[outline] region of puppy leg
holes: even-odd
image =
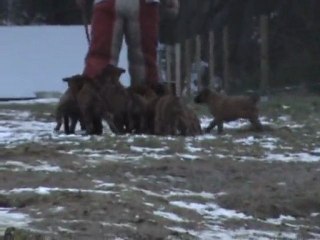
[[[202,131],[200,123],[196,118],[192,123],[193,135],[201,135],[202,133]]]
[[[60,129],[62,125],[62,122],[60,118],[58,121],[57,119],[57,123],[55,129],[54,127],[54,131],[58,132]]]
[[[103,129],[101,115],[99,111],[96,108],[93,103],[89,102],[82,104],[81,112],[82,120],[83,121],[85,126],[86,134],[91,135],[101,135]]]
[[[92,121],[86,121],[86,134],[91,135],[95,135],[96,133],[95,126],[94,126],[95,124],[93,123],[93,119]]]
[[[56,114],[54,115],[56,115],[55,120],[56,118],[56,128],[55,126],[54,131],[59,131],[62,125],[62,118],[63,118],[61,110],[59,107],[59,105],[56,110]]]
[[[217,128],[218,134],[222,134],[223,130],[223,121],[219,121],[218,123],[217,121]]]
[[[128,114],[128,121],[127,125],[128,125],[127,129],[126,129],[128,133],[138,133],[140,131],[139,128],[139,118],[137,116],[133,116],[133,114]]]
[[[80,127],[82,131],[86,130],[85,123],[81,115],[79,118]]]
[[[209,125],[205,130],[205,133],[210,133],[210,132],[217,124],[216,120],[215,119],[211,121]]]
[[[138,133],[141,134],[147,133],[147,127],[146,118],[143,116],[140,117],[139,125],[139,129]]]
[[[161,133],[161,126],[160,122],[156,121],[155,120],[154,128],[154,132],[156,135],[160,135]]]
[[[98,135],[102,135],[103,131],[103,127],[101,118],[100,118],[96,116],[93,119],[93,134]]]
[[[165,134],[165,135],[174,136],[176,135],[175,127],[173,123],[169,125],[166,131],[167,131]]]
[[[64,122],[64,128],[65,134],[70,134],[69,121],[69,116],[65,115],[63,116]]]
[[[105,114],[104,112],[104,118],[107,122],[111,131],[116,134],[120,134],[120,131],[116,125],[114,121],[114,118],[112,114],[106,112]]]
[[[263,127],[259,119],[255,117],[256,118],[253,118],[249,119],[249,120],[255,131],[262,131],[263,129]]]
[[[179,120],[177,128],[179,130],[179,134],[183,136],[191,135],[190,134],[190,129],[191,131],[189,124],[188,125],[188,120],[184,117],[183,116],[179,116]]]
[[[75,132],[75,130],[78,119],[76,116],[72,116],[71,118],[70,133],[70,134],[74,134]]]
[[[96,118],[93,112],[88,110],[89,109],[86,108],[82,109],[82,119],[84,123],[86,132],[86,134],[91,135],[97,134],[97,123],[95,119]]]
[[[161,119],[159,115],[161,114],[157,113],[156,114],[154,120],[154,133],[157,135],[161,135],[162,130],[162,126],[163,122],[162,123]]]

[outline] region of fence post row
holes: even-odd
[[[191,96],[192,76],[192,64],[195,64],[195,72],[198,92],[203,86],[201,79],[201,36],[197,35],[194,39],[186,39],[184,43],[184,54],[181,53],[182,44],[177,42],[174,46],[174,52],[171,46],[167,45],[166,48],[166,80],[171,88],[171,83],[175,83],[175,89],[177,96],[181,96],[185,89],[181,88],[186,88],[187,95]],[[264,94],[268,92],[269,84],[269,57],[268,53],[269,49],[268,42],[268,15],[260,15],[260,37],[261,41],[260,54],[260,92]],[[229,31],[228,26],[224,26],[222,37],[223,45],[223,88],[227,93],[230,89],[231,80],[230,67],[230,60]],[[215,75],[215,71],[214,32],[210,31],[208,35],[208,57],[209,79],[209,86],[211,89]],[[172,53],[174,53],[174,60],[172,60]],[[182,79],[182,71],[184,74],[184,79]],[[194,54],[194,59],[192,56],[192,51]],[[172,68],[172,64],[174,64],[174,69]],[[185,64],[181,65],[184,60]],[[185,69],[181,69],[182,65]]]

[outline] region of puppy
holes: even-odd
[[[179,133],[179,123],[180,117],[184,115],[182,103],[179,98],[175,96],[171,95],[166,95],[164,96],[159,98],[156,102],[155,106],[154,127],[154,133],[157,135],[178,135]]]
[[[129,86],[127,89],[127,90],[129,93],[133,93],[138,95],[141,96],[148,101],[150,101],[158,97],[158,95],[154,89],[150,87],[145,84],[137,84],[139,85]],[[160,93],[158,94],[162,94],[162,92],[160,88]]]
[[[110,128],[114,133],[119,134],[128,132],[131,126],[136,125],[130,122],[131,120],[129,108],[131,109],[129,93],[124,86],[119,82],[120,75],[126,71],[111,65],[107,65],[100,75],[93,79],[88,79],[78,95],[78,100],[85,122],[88,134],[102,134],[102,119],[106,120]]]
[[[203,89],[194,99],[195,103],[204,103],[208,106],[210,111],[214,118],[214,119],[209,125],[206,129],[207,133],[211,131],[217,125],[219,135],[223,132],[223,123],[236,120],[241,118],[248,119],[251,123],[255,130],[260,131],[262,130],[262,125],[258,117],[259,112],[257,106],[259,100],[259,96],[228,96],[225,94],[221,94],[216,92],[209,89]]]
[[[59,101],[58,105],[56,109],[56,121],[57,125],[54,129],[55,131],[59,131],[63,123],[64,126],[64,130],[66,134],[73,134],[75,131],[76,125],[79,120],[81,128],[83,131],[85,128],[77,101],[76,97],[78,91],[82,88],[83,84],[83,78],[79,75],[75,75],[75,76],[64,78],[63,81],[68,83],[68,88],[62,96]],[[71,124],[69,124],[69,120],[71,120]]]
[[[193,110],[187,107],[188,106],[183,106],[183,115],[179,116],[179,123],[178,128],[179,130],[181,135],[186,136],[194,136],[202,134],[202,131],[199,119]]]
[[[151,86],[147,84],[135,84],[127,88],[129,94],[133,94],[133,96],[139,96],[139,98],[138,102],[141,102],[136,106],[140,106],[140,120],[142,123],[140,122],[140,127],[141,133],[150,134],[154,134],[154,127],[155,105],[159,98],[159,95],[163,95],[165,90],[157,85],[155,85]]]
[[[113,124],[116,128],[119,133],[128,133],[133,132],[136,125],[134,122],[138,110],[139,112],[139,105],[140,103],[138,97],[131,93],[120,83],[119,78],[122,73],[124,73],[123,69],[119,68],[109,65],[102,73],[100,77],[100,81],[103,81],[103,84],[100,84],[100,92],[103,108],[103,112],[112,114],[114,117]]]
[[[129,133],[133,133],[140,134],[147,133],[147,103],[148,105],[147,99],[140,95],[130,91],[128,91],[129,95],[129,99],[127,108],[128,114],[128,131]]]

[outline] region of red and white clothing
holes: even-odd
[[[122,42],[124,38],[128,46],[129,71],[131,78],[131,84],[144,83],[153,84],[158,82],[157,56],[159,9],[158,4],[160,0],[95,0],[91,25],[91,41],[88,53],[86,57],[85,64],[84,74],[90,77],[96,77],[107,64],[117,65]]]

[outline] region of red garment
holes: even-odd
[[[94,5],[91,27],[91,42],[88,53],[86,57],[84,74],[90,77],[96,77],[107,64],[117,65],[122,42],[124,37],[128,47],[129,72],[131,77],[131,84],[147,82],[145,83],[153,84],[158,82],[157,55],[158,31],[158,20],[159,22],[158,3],[153,2],[148,4],[145,0],[103,0]]]

